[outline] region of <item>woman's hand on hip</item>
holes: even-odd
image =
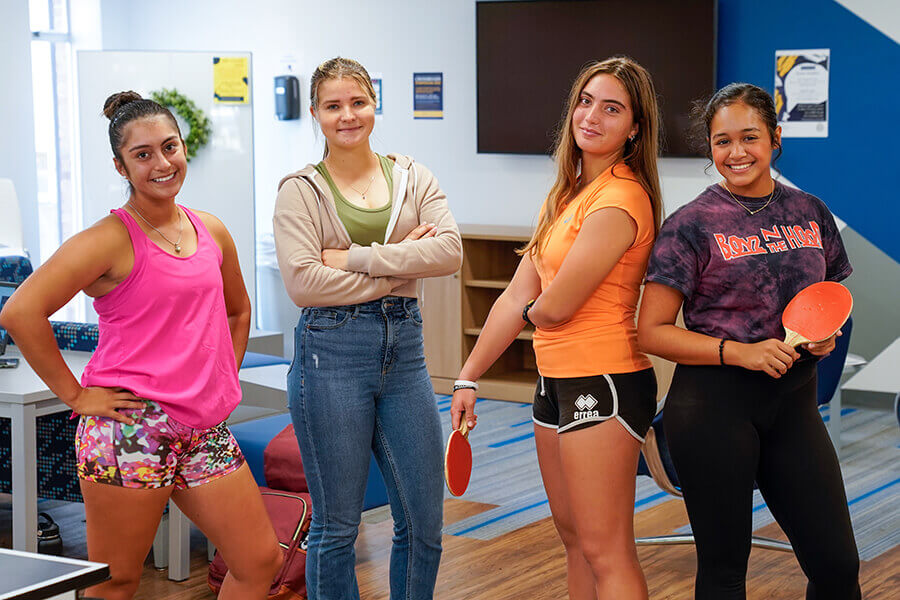
[[[461,422],[461,417],[465,415],[469,431],[477,425],[477,416],[475,412],[476,394],[474,389],[466,389],[460,389],[454,392],[451,403],[451,424],[453,430],[459,429]]]
[[[736,342],[732,341],[727,343],[725,349],[730,345],[735,345],[731,360],[726,359],[726,364],[733,364],[751,370],[762,371],[774,378],[780,378],[800,356],[794,348],[780,340],[773,338],[750,344]]]
[[[98,416],[107,417],[128,425],[134,425],[134,420],[118,412],[119,409],[145,409],[146,403],[133,393],[122,388],[88,387],[83,389],[72,403],[72,408],[76,414],[87,416]]]
[[[812,354],[816,356],[825,356],[831,353],[834,349],[836,345],[836,338],[843,333],[839,330],[832,336],[824,340],[817,342],[811,342],[803,345],[803,347]]]
[[[349,250],[331,249],[324,249],[322,252],[322,261],[325,266],[341,270],[347,270],[348,264]]]

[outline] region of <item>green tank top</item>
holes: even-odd
[[[353,243],[363,246],[370,246],[374,242],[383,243],[390,218],[392,206],[393,190],[392,172],[393,160],[377,154],[388,186],[390,201],[384,206],[374,209],[366,209],[353,204],[346,199],[337,187],[323,162],[318,163],[315,168],[325,179],[333,195],[338,216],[347,230]]]

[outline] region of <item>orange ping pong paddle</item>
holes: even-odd
[[[461,496],[467,489],[470,479],[472,468],[472,452],[470,444],[467,438],[468,427],[464,412],[460,418],[460,427],[450,434],[446,448],[444,470],[445,480],[450,493],[455,496]]]
[[[782,322],[786,332],[785,343],[795,347],[805,343],[823,341],[834,335],[844,324],[851,313],[853,301],[850,291],[838,282],[823,281],[808,286],[796,294],[783,311]]]

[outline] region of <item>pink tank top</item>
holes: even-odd
[[[134,265],[127,278],[110,292],[94,300],[93,305],[99,317],[99,345],[82,375],[81,386],[122,387],[141,397],[155,401],[171,418],[193,428],[209,428],[222,422],[240,402],[241,396],[236,362],[226,312],[221,271],[222,253],[201,220],[188,209],[181,207],[198,233],[198,247],[193,255],[181,257],[166,253],[151,241],[129,213],[123,209],[111,210],[127,227],[134,251]]]

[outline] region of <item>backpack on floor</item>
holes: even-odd
[[[308,493],[284,492],[267,488],[260,488],[263,501],[274,528],[276,536],[284,554],[283,566],[274,579],[268,594],[269,600],[294,600],[307,598],[305,578],[306,555],[312,504]],[[220,553],[216,552],[214,559],[209,567],[208,586],[217,595],[229,569]]]

